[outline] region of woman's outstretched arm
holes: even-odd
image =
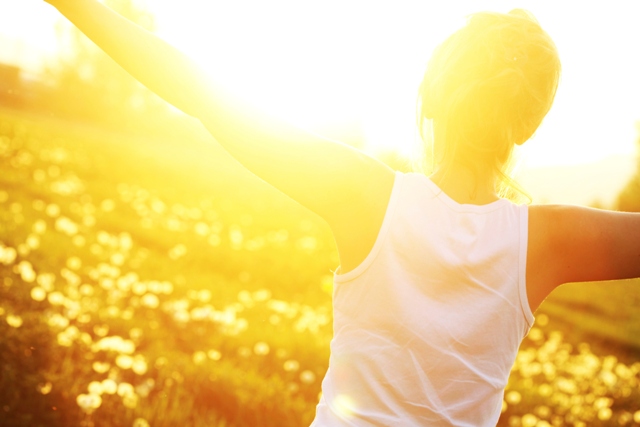
[[[140,82],[167,101],[188,114],[199,119],[222,146],[249,170],[322,217],[329,223],[335,235],[342,258],[353,249],[366,254],[374,241],[383,218],[393,181],[393,172],[382,163],[346,145],[300,130],[262,112],[236,98],[215,82],[189,57],[158,37],[124,18],[95,0],[45,0],[54,6],[86,35]]]
[[[537,205],[529,207],[529,240],[527,266],[527,293],[531,307],[534,311],[552,290],[560,285],[572,282],[606,281],[640,277],[640,213],[625,213],[566,205]]]
[[[79,29],[136,79],[170,103],[190,115],[197,117],[207,101],[207,92],[202,86],[206,81],[204,75],[191,59],[172,46],[151,33],[128,20],[96,0],[44,0],[55,7]]]

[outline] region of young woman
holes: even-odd
[[[419,126],[431,121],[435,172],[430,176],[395,173],[384,164],[348,146],[294,128],[245,106],[202,73],[186,56],[152,34],[132,24],[94,0],[47,0],[136,78],[167,101],[200,120],[222,146],[251,171],[323,218],[333,230],[342,263],[335,276],[334,329],[329,369],[321,387],[323,391],[313,426],[495,426],[501,410],[503,392],[520,343],[535,320],[532,314],[549,293],[563,283],[640,277],[640,215],[604,211],[571,206],[517,205],[499,196],[502,183],[510,184],[505,172],[513,147],[530,139],[551,106],[559,79],[560,64],[555,45],[530,14],[517,10],[508,14],[480,13],[471,16],[466,26],[452,35],[436,50],[428,66],[419,93]]]

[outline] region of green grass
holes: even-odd
[[[563,329],[581,341],[587,341],[602,351],[610,351],[612,346],[616,347],[620,356],[630,360],[640,360],[640,279],[621,281],[567,284],[555,291],[541,307],[541,311],[549,316],[554,323],[563,324]]]

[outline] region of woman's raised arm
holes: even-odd
[[[340,249],[340,240],[374,240],[383,218],[393,181],[393,172],[382,163],[346,145],[306,132],[268,115],[235,97],[214,81],[190,58],[160,38],[124,18],[95,0],[47,0],[136,79],[167,101],[188,114],[199,119],[226,150],[252,172],[325,219],[333,229]]]
[[[187,114],[197,117],[206,106],[208,93],[203,86],[207,81],[202,71],[192,60],[177,49],[148,31],[126,19],[96,0],[45,0],[55,7],[79,29],[136,79],[167,101]]]

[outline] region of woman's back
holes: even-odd
[[[559,205],[517,205],[502,198],[486,204],[459,204],[425,175],[396,173],[386,212],[366,255],[356,267],[342,274],[339,269],[334,279],[334,338],[331,345],[330,367],[323,382],[323,393],[313,426],[430,425],[494,426],[500,414],[503,393],[520,344],[533,324],[533,312],[555,287],[567,282],[618,279],[640,275],[640,243],[627,237],[640,235],[640,219],[638,215]]]
[[[533,316],[528,306],[525,285],[525,268],[527,244],[527,208],[502,199],[486,205],[461,205],[452,200],[423,174],[397,174],[385,217],[373,248],[363,262],[353,270],[335,277],[334,304],[334,337],[331,347],[330,368],[323,383],[323,393],[314,426],[363,425],[459,425],[494,426],[499,416],[503,392],[520,343],[533,323]]]

